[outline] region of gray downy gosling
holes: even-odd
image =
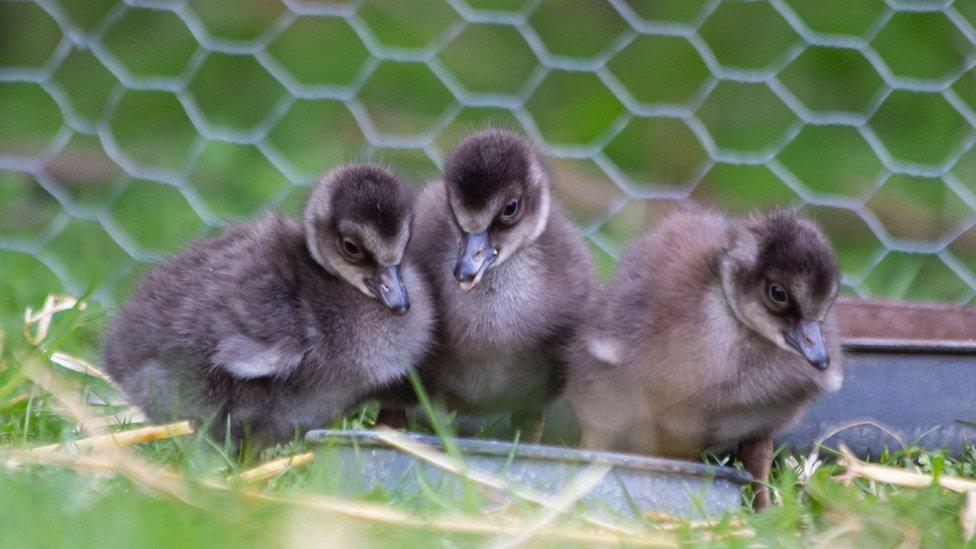
[[[550,176],[541,153],[527,138],[509,131],[491,129],[469,136],[449,157],[442,180],[430,184],[418,199],[415,246],[430,279],[439,313],[439,341],[431,359],[421,365],[421,377],[432,393],[451,409],[466,414],[512,413],[512,426],[521,431],[522,440],[538,441],[544,427],[543,407],[562,392],[565,382],[567,346],[582,319],[585,304],[595,283],[595,272],[581,235],[550,196]]]
[[[146,275],[110,326],[103,347],[106,368],[135,405],[141,406],[153,422],[189,417],[208,422],[215,437],[229,436],[238,443],[247,435],[260,444],[284,441],[307,429],[325,425],[373,391],[400,378],[429,351],[434,329],[434,312],[429,289],[416,264],[405,253],[412,229],[412,200],[407,185],[385,168],[369,164],[344,166],[327,175],[313,190],[302,223],[271,213],[256,221],[230,226],[218,237],[196,242]]]
[[[815,396],[840,389],[843,379],[840,349],[831,307],[838,292],[840,277],[833,252],[817,225],[785,209],[735,219],[705,210],[689,209],[670,215],[657,228],[635,241],[626,253],[574,345],[567,394],[582,428],[582,446],[593,449],[611,449],[693,459],[706,449],[723,449],[738,444],[738,455],[756,481],[754,505],[759,509],[770,505],[766,481],[771,467],[773,435],[797,422]]]

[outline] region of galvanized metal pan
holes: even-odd
[[[976,421],[976,344],[965,341],[900,340],[858,338],[844,341],[845,380],[842,388],[836,393],[819,398],[795,427],[777,437],[777,444],[805,453],[819,443],[834,449],[843,442],[857,455],[863,457],[878,456],[884,449],[897,450],[904,444],[916,444],[931,451],[949,448],[956,457],[964,452],[967,445],[976,445],[976,428],[964,423]],[[546,410],[546,429],[543,439],[548,444],[575,446],[579,438],[579,427],[568,405],[560,400]],[[472,418],[460,415],[457,419],[461,432],[480,433],[493,438],[510,439],[515,435],[507,417]],[[845,428],[861,421],[872,423]]]
[[[797,426],[779,438],[778,442],[804,452],[835,430],[860,421],[869,421],[885,428],[867,424],[846,429],[826,438],[824,444],[830,448],[844,443],[860,456],[876,456],[884,449],[899,449],[902,444],[917,444],[932,451],[948,447],[956,455],[963,453],[966,446],[976,444],[976,429],[961,422],[976,421],[976,345],[973,341],[875,338],[851,338],[844,343],[845,379],[842,389],[817,401]]]
[[[931,449],[949,448],[957,455],[976,442],[976,429],[961,422],[976,419],[976,309],[955,306],[843,299],[838,301],[838,314],[844,341],[845,381],[843,389],[816,402],[796,427],[779,437],[778,443],[805,452],[820,442],[832,448],[842,442],[860,456],[878,455],[884,448],[897,449],[905,442]],[[583,501],[599,512],[625,514],[655,512],[687,517],[715,516],[740,507],[742,486],[751,480],[746,473],[729,468],[643,456],[571,449],[578,437],[578,426],[564,402],[559,401],[547,410],[545,439],[555,446],[519,444],[493,440],[461,439],[457,441],[469,467],[545,493],[557,494],[581,469],[596,462],[610,465],[612,470]],[[338,488],[350,495],[378,487],[410,495],[432,485],[459,492],[462,488],[461,480],[383,443],[373,431],[311,431],[305,439],[324,446],[319,453],[335,457]],[[505,439],[513,433],[495,418],[459,418],[459,429]],[[440,448],[438,438],[410,433],[411,440]],[[861,420],[884,426],[861,425],[828,435]]]
[[[458,439],[457,443],[468,467],[544,493],[556,495],[586,466],[597,463],[612,466],[611,470],[583,500],[584,504],[601,514],[615,513],[626,514],[654,512],[689,518],[720,515],[741,505],[741,487],[751,480],[747,473],[727,467],[719,467],[698,463],[616,453],[587,451],[551,446],[512,443],[492,440]],[[457,491],[463,488],[459,479],[386,444],[373,431],[316,430],[306,434],[306,441],[323,445],[322,453],[332,452],[342,481],[338,487],[349,495],[380,487],[388,491],[411,495],[421,490],[423,483]],[[405,434],[414,442],[441,448],[439,438],[418,434]]]

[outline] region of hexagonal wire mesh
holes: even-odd
[[[523,129],[551,152],[558,196],[580,222],[605,272],[622,246],[660,211],[660,203],[695,197],[734,211],[760,204],[796,203],[821,222],[837,248],[849,293],[970,302],[976,295],[976,77],[976,2],[905,0],[772,0],[765,2],[706,0],[481,0],[434,2],[271,0],[31,0],[0,2],[0,270],[14,307],[57,287],[114,302],[144,265],[233,217],[245,216],[270,203],[292,212],[313,177],[347,158],[375,154],[421,181],[435,176],[444,156],[469,127],[493,123]]]

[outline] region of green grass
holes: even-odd
[[[416,493],[367,485],[330,445],[310,446],[299,440],[260,452],[246,449],[238,453],[199,434],[141,445],[133,451],[147,462],[180,473],[185,480],[176,483],[176,488],[149,489],[146,483],[120,474],[93,474],[55,466],[5,466],[0,473],[0,523],[5,547],[188,547],[333,545],[426,547],[432,545],[480,545],[492,536],[448,532],[433,522],[449,516],[453,524],[484,521],[485,512],[531,522],[540,516],[540,510],[515,498],[513,505],[500,508],[497,499],[462,481],[462,491],[453,484],[414,472],[422,488]],[[959,516],[964,497],[938,488],[908,489],[857,479],[842,483],[835,478],[844,468],[828,459],[807,479],[800,481],[795,473],[805,456],[779,454],[771,481],[778,504],[758,515],[745,507],[706,526],[678,521],[676,530],[662,533],[659,519],[613,513],[608,519],[645,534],[667,535],[671,541],[705,546],[784,546],[843,543],[858,546],[893,546],[901,544],[950,547],[963,546]],[[97,361],[97,342],[105,317],[104,311],[96,307],[59,313],[47,338],[39,347],[30,346],[13,323],[8,323],[0,363],[0,452],[79,438],[53,397],[29,381],[20,368],[29,363],[45,364],[51,352],[60,351]],[[288,471],[257,490],[261,495],[282,501],[257,501],[245,495],[244,487],[222,490],[208,489],[201,483],[207,479],[224,479],[265,460],[312,450],[318,454],[312,465]],[[976,476],[976,448],[970,447],[960,459],[910,446],[875,457],[873,461],[939,475]],[[321,496],[351,507],[358,501],[419,519],[421,524],[403,525],[380,520],[355,520],[345,512],[321,512],[298,502]],[[119,396],[104,381],[54,367],[58,380],[74,385],[78,393],[114,401]],[[370,427],[377,407],[369,404],[332,425],[345,428]],[[437,434],[448,441],[452,430],[449,415],[422,399]],[[588,506],[578,503],[566,511],[560,530],[580,528]],[[579,542],[541,539],[539,545],[575,545]],[[108,413],[112,408],[92,406],[94,414]],[[726,463],[726,458],[704,456],[707,462]],[[460,460],[464,457],[448,443],[447,451]]]

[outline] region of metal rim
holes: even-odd
[[[585,462],[605,464],[639,471],[708,478],[742,484],[750,483],[752,478],[748,473],[730,467],[716,466],[694,462],[613,452],[583,450],[544,445],[521,443],[517,445],[503,441],[457,438],[456,442],[459,448],[467,454],[506,457],[513,455],[518,458],[573,463]],[[379,438],[379,433],[367,430],[313,430],[306,434],[305,441],[315,443],[335,442],[346,445],[352,444],[389,449],[395,449]],[[411,441],[439,448],[443,445],[437,437],[412,433],[403,433]]]
[[[923,340],[901,339],[855,338],[848,338],[841,341],[842,348],[845,352],[856,353],[903,353],[918,354],[922,353],[937,354],[948,354],[963,355],[976,354],[976,340]]]

